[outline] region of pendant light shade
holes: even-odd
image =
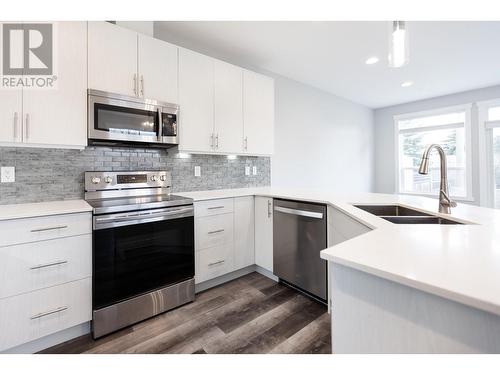
[[[405,21],[392,21],[389,36],[389,66],[397,68],[406,65],[409,61],[409,51],[408,34],[407,25]]]

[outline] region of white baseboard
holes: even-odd
[[[252,265],[230,273],[195,285],[195,292],[198,293],[203,291],[225,283],[236,279],[245,275],[253,272],[257,272],[275,281],[279,281],[280,280],[269,271],[259,266],[255,265]]]
[[[15,347],[6,350],[0,353],[3,354],[28,354],[35,353],[48,348],[84,335],[90,333],[90,322],[87,322],[55,333]]]

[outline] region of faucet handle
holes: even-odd
[[[456,207],[457,205],[457,203],[450,198],[447,193],[445,193],[442,189],[440,192],[440,204],[445,205],[451,207]]]

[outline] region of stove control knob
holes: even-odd
[[[92,177],[91,180],[92,183],[95,184],[99,184],[101,181],[102,180],[98,177]]]
[[[106,176],[108,177],[105,177],[104,181],[109,184],[110,183],[112,182],[112,177],[110,176]]]
[[[163,183],[166,179],[166,176],[165,175],[161,175],[160,178],[160,179]]]
[[[153,175],[150,177],[151,181],[156,182],[158,178],[157,177],[156,175]]]

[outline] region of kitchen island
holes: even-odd
[[[330,247],[321,252],[321,257],[329,262],[329,283],[332,314],[332,344],[334,353],[437,353],[500,352],[500,211],[463,204],[453,209],[451,215],[439,214],[437,200],[423,197],[365,193],[342,194],[308,189],[248,188],[186,193],[181,194],[199,200],[251,195],[255,195],[327,204],[370,228],[368,232]],[[358,208],[353,205],[385,205],[394,204],[417,209],[426,213],[454,220],[466,225],[394,224]],[[335,227],[336,223],[329,218],[329,225]]]

